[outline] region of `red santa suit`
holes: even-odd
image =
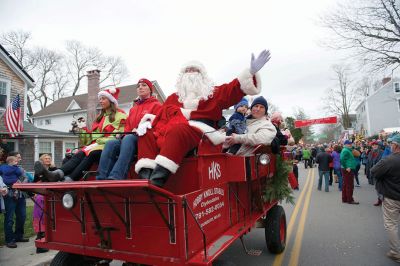
[[[180,102],[177,93],[170,95],[165,102],[162,108],[158,113],[152,124],[152,129],[148,131],[145,135],[140,137],[138,143],[138,161],[135,167],[137,174],[143,167],[146,168],[154,169],[157,164],[167,169],[172,173],[176,173],[179,165],[187,153],[198,145],[202,137],[205,136],[215,145],[223,143],[225,139],[225,133],[216,130],[217,121],[222,118],[222,111],[237,103],[247,94],[254,95],[260,92],[261,83],[258,75],[251,75],[250,70],[245,70],[240,76],[229,83],[214,87],[213,93],[205,100],[200,100],[194,104],[188,101]]]

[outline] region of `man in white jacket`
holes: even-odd
[[[252,151],[254,150],[254,146],[261,144],[270,145],[277,133],[275,127],[267,117],[268,107],[267,101],[264,97],[260,96],[255,99],[252,103],[250,108],[251,112],[250,116],[246,119],[247,129],[247,134],[232,134],[231,136],[227,136],[225,142],[230,146],[234,144],[243,144],[236,154],[237,155],[242,155],[247,156],[252,155]]]

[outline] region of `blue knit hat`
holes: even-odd
[[[400,134],[395,134],[391,136],[388,140],[388,142],[393,142],[399,145],[400,145]]]
[[[258,96],[260,97],[255,98],[252,103],[250,109],[252,109],[255,105],[260,104],[264,106],[266,110],[266,114],[268,110],[268,104],[266,100],[263,96]]]
[[[351,145],[352,143],[352,141],[350,140],[345,140],[343,144],[346,145]]]
[[[237,103],[234,107],[235,111],[237,111],[237,108],[241,106],[246,106],[248,109],[248,100],[246,98],[242,98],[239,103]]]

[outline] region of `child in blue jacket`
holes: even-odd
[[[0,175],[2,176],[3,180],[3,181],[8,187],[12,187],[13,184],[19,181],[23,173],[21,169],[17,164],[18,164],[18,159],[14,156],[8,156],[6,160],[6,164],[4,164],[0,165]]]
[[[229,118],[229,122],[228,129],[226,133],[227,136],[229,136],[233,134],[233,133],[238,134],[245,134],[247,129],[246,120],[246,115],[248,108],[248,101],[244,98],[242,98],[242,99],[239,103],[234,106],[235,110],[235,113]],[[235,154],[239,149],[241,145],[242,144],[235,144],[230,147],[229,148],[228,153]]]
[[[2,178],[0,175],[0,213],[4,213],[5,211],[5,206],[3,196],[7,195],[8,191],[7,187],[4,183]]]

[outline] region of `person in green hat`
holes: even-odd
[[[354,183],[354,171],[356,168],[356,162],[354,156],[352,152],[352,143],[349,139],[344,142],[344,146],[341,152],[340,157],[341,170],[343,178],[342,197],[342,202],[350,204],[359,204],[359,202],[355,201],[353,197]]]

